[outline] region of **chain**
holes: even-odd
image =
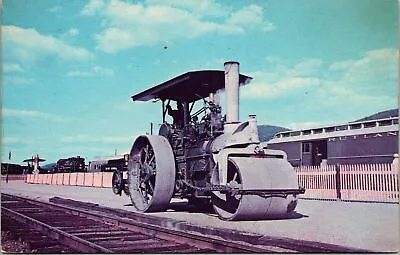
[[[200,191],[226,191],[230,190],[230,188],[224,185],[211,185],[207,187],[197,187],[187,182],[188,181],[181,180],[182,183],[192,189]]]

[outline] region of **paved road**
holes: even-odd
[[[184,204],[183,200],[173,200],[172,207],[175,208],[162,213],[153,213],[157,215],[182,220],[195,224],[234,229],[267,235],[300,239],[304,240],[317,241],[382,252],[392,252],[399,251],[399,204],[369,203],[329,201],[300,200],[296,209],[299,217],[294,219],[232,222],[221,221],[215,214],[192,212],[188,211]],[[54,196],[95,203],[106,206],[128,210],[134,210],[129,198],[125,195],[115,196],[110,189],[68,186],[56,186],[36,184],[27,184],[15,181],[7,183],[1,182],[1,191],[33,198],[37,198],[45,201]]]

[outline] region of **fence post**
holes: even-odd
[[[340,166],[338,163],[335,166],[336,175],[335,173],[336,184],[336,191],[337,199],[340,200],[341,200],[341,191],[340,174]]]

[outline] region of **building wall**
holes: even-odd
[[[388,132],[350,136],[332,137],[327,139],[327,164],[356,164],[389,163],[393,162],[393,155],[397,153],[398,155],[398,131],[396,132]],[[304,165],[312,165],[313,153],[302,153],[302,143],[308,143],[313,140],[304,140],[302,141],[284,142],[280,143],[268,144],[268,148],[286,151],[288,157],[288,161],[294,166]]]
[[[393,154],[398,153],[398,135],[383,133],[379,133],[377,134],[370,134],[362,136],[337,137],[328,139],[328,164],[343,163],[341,164],[368,163],[391,163],[393,159]]]
[[[294,142],[290,143],[286,143],[272,144],[268,144],[268,148],[271,149],[283,150],[287,154],[288,158],[288,161],[294,166],[299,166],[301,161],[301,142]]]

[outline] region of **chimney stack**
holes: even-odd
[[[225,77],[226,106],[226,121],[224,127],[224,132],[232,133],[239,123],[239,62],[230,61],[224,63]]]

